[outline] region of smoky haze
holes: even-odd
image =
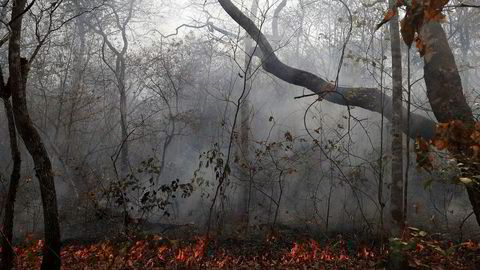
[[[379,114],[361,108],[336,105],[311,94],[308,89],[286,83],[263,69],[258,46],[223,10],[216,1],[164,1],[120,0],[104,1],[68,1],[51,17],[53,29],[47,19],[35,21],[50,1],[39,1],[26,16],[22,49],[25,56],[34,54],[38,40],[35,33],[39,31],[41,38],[51,31],[31,65],[27,87],[28,106],[32,119],[44,142],[53,164],[63,239],[101,237],[121,230],[131,221],[147,232],[161,232],[169,226],[193,226],[201,231],[212,228],[233,230],[245,221],[249,226],[286,225],[331,233],[338,231],[376,232],[389,222],[389,204],[391,161],[391,124]],[[290,1],[280,10],[281,1],[260,1],[255,12],[251,1],[235,1],[236,5],[249,16],[268,38],[277,56],[287,65],[311,72],[339,86],[377,88],[391,96],[392,72],[388,26],[374,31],[386,8],[384,4],[347,0],[350,14],[339,1]],[[415,156],[415,143],[412,139],[408,151],[410,156],[407,219],[410,225],[449,233],[475,236],[475,219],[469,217],[472,208],[463,187],[455,182],[455,173],[445,152],[439,151],[435,162],[439,169],[431,173],[418,167]],[[27,234],[39,234],[43,230],[40,194],[33,163],[24,144],[20,143],[23,164],[15,209],[15,235],[20,238]],[[478,107],[476,91],[480,77],[468,56],[478,51],[478,33],[474,23],[462,25],[473,33],[467,40],[462,31],[455,31],[465,14],[453,10],[445,27],[460,70],[467,100],[475,112]],[[423,59],[411,48],[412,111],[435,121],[428,103],[423,77]],[[8,127],[5,121],[0,121],[0,206],[7,198],[9,175],[13,165],[10,155]],[[7,75],[8,51],[5,45],[0,50],[0,64]],[[402,46],[405,74],[407,48]],[[0,26],[0,37],[8,34],[7,28]],[[379,196],[379,184],[384,191]]]

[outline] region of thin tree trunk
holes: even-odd
[[[253,82],[251,82],[253,53],[254,48],[252,44],[252,40],[249,38],[245,38],[244,78],[243,82],[246,93],[244,98],[239,105],[240,107],[240,152],[240,178],[242,185],[240,204],[240,221],[242,230],[248,230],[251,198],[252,194],[252,180],[249,171],[249,143],[250,121],[250,110],[249,93]],[[251,17],[253,21],[256,16],[258,8],[258,0],[253,0],[251,10]]]
[[[392,83],[393,87],[392,96],[392,128],[391,132],[392,140],[392,170],[391,175],[392,181],[390,191],[391,191],[390,200],[390,211],[392,224],[391,232],[395,237],[399,237],[403,229],[404,224],[403,217],[403,156],[402,111],[403,107],[402,102],[402,57],[401,52],[398,19],[398,14],[391,19],[390,24],[391,54],[392,56]],[[395,5],[395,1],[390,0],[389,4],[391,8]]]
[[[13,113],[9,98],[5,96],[3,99],[8,125],[11,155],[13,162],[13,167],[10,178],[9,189],[5,206],[5,213],[2,226],[0,228],[2,231],[2,238],[1,245],[3,248],[3,255],[1,259],[2,263],[0,266],[0,270],[7,270],[12,269],[14,256],[12,242],[13,234],[14,207],[20,178],[21,160],[21,155],[18,147],[16,131]],[[1,83],[3,84],[3,79]]]
[[[390,213],[391,217],[390,228],[390,234],[394,237],[401,238],[403,229],[405,225],[403,211],[403,187],[404,183],[403,178],[403,136],[402,127],[403,123],[402,118],[403,114],[402,95],[402,63],[401,44],[399,32],[398,14],[390,20],[390,37],[391,45],[392,67],[392,127],[391,131],[392,141],[391,147],[392,151],[391,186],[390,187]],[[392,270],[401,270],[408,266],[408,262],[404,253],[400,250],[391,250],[387,265],[387,269]],[[398,13],[394,0],[389,0],[390,9],[394,9],[395,13]]]
[[[36,175],[39,181],[43,208],[45,241],[44,252],[41,269],[44,270],[56,270],[60,269],[60,230],[58,216],[57,202],[55,186],[52,167],[50,159],[43,142],[29,115],[26,99],[26,85],[29,68],[29,62],[25,59],[21,58],[21,41],[23,14],[26,4],[26,0],[17,0],[13,2],[12,14],[11,18],[16,18],[10,23],[11,31],[11,36],[9,42],[9,72],[10,76],[8,82],[12,95],[12,100],[13,112],[17,129],[22,139],[34,162]]]
[[[121,178],[125,177],[128,173],[129,167],[129,143],[128,139],[127,110],[127,100],[125,86],[124,87],[125,82],[124,75],[121,80],[122,86],[119,87],[120,97],[120,118],[122,141],[123,145],[121,151],[121,167],[120,165],[121,173]]]

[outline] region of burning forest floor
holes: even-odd
[[[125,235],[107,240],[86,241],[72,240],[64,242],[61,254],[62,262],[62,269],[228,269],[382,269],[386,267],[389,254],[396,250],[401,251],[407,256],[410,269],[480,269],[480,243],[471,240],[459,242],[450,241],[437,234],[430,234],[412,227],[403,239],[390,240],[384,243],[378,239],[362,240],[354,234],[337,234],[332,237],[304,234],[297,230],[278,230],[275,235],[250,232],[248,238],[243,234],[227,237],[215,237],[195,236],[195,232],[182,229],[181,233],[151,234],[138,234],[129,237]],[[21,245],[15,247],[16,261],[16,269],[39,269],[43,245],[43,241],[29,238]]]

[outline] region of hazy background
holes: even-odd
[[[226,160],[239,99],[244,89],[248,102],[248,156],[242,156],[239,145],[240,119],[235,126],[230,158],[232,173],[222,187],[220,196],[213,208],[211,223],[234,227],[243,201],[245,190],[249,190],[249,218],[252,225],[268,224],[273,222],[328,232],[351,230],[367,233],[377,231],[381,225],[378,195],[378,179],[385,179],[383,203],[389,199],[390,128],[387,120],[381,126],[381,115],[356,108],[346,108],[323,101],[315,102],[316,97],[294,98],[311,92],[288,84],[263,71],[257,57],[250,64],[251,76],[245,74],[245,33],[224,12],[216,1],[133,1],[132,17],[126,28],[129,45],[125,55],[126,64],[127,122],[129,154],[127,175],[118,175],[118,158],[121,144],[118,84],[111,66],[115,64],[115,56],[98,30],[103,30],[109,41],[120,49],[123,44],[112,10],[116,10],[120,21],[125,21],[130,0],[115,0],[102,7],[101,1],[81,1],[84,8],[99,5],[97,9],[75,19],[50,36],[33,65],[28,86],[29,110],[54,162],[63,238],[104,236],[121,228],[122,212],[127,212],[130,218],[146,220],[152,230],[168,224],[192,224],[204,229],[218,184],[215,165]],[[272,15],[280,1],[261,1],[255,21],[271,41],[279,58],[287,64],[312,72],[328,80],[335,80],[350,23],[347,12],[340,2],[326,1],[289,1],[279,16],[279,37],[272,37]],[[456,236],[463,234],[477,236],[472,229],[474,218],[468,218],[471,208],[463,188],[454,184],[447,159],[437,158],[439,169],[432,174],[416,168],[412,141],[411,154],[408,220],[414,226],[443,231]],[[338,83],[347,86],[383,87],[388,94],[391,86],[388,27],[373,32],[374,27],[383,17],[385,3],[348,0],[353,28],[346,47]],[[479,79],[478,66],[478,11],[464,9],[450,12],[445,27],[461,73],[467,98],[475,110]],[[16,208],[15,228],[19,236],[42,231],[40,197],[31,159],[21,144],[23,162],[22,175]],[[413,90],[413,111],[432,117],[421,78],[423,62],[412,48],[411,55]],[[6,195],[11,164],[6,120],[0,126],[0,204]],[[66,1],[66,8],[53,20],[57,24],[78,12],[72,1]],[[30,54],[35,43],[32,26],[26,22],[24,52]],[[44,1],[39,1],[26,21],[32,22]],[[233,1],[244,11],[252,6],[250,1]],[[0,52],[0,62],[5,66],[7,55],[4,46]],[[382,62],[384,66],[383,83],[380,79]],[[388,222],[388,203],[383,218]],[[38,29],[45,30],[46,22],[41,22]],[[226,35],[216,29],[222,29],[234,35]]]

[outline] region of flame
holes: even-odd
[[[296,269],[300,266],[311,268],[322,266],[326,269],[334,269],[338,266],[355,266],[364,267],[388,255],[388,249],[383,250],[379,245],[375,248],[363,244],[351,255],[347,250],[347,241],[338,238],[325,243],[314,240],[292,242],[290,246],[284,249],[276,245],[272,245],[273,249],[265,250],[260,253],[248,252],[242,255],[235,255],[235,251],[238,251],[238,246],[218,247],[212,251],[216,256],[210,256],[209,238],[203,237],[197,237],[195,241],[167,240],[160,238],[149,237],[148,240],[140,240],[132,242],[125,242],[121,252],[115,252],[119,245],[113,242],[104,242],[88,245],[72,245],[64,247],[61,252],[63,269],[88,269],[76,267],[87,265],[93,261],[100,263],[99,267],[103,269],[113,265],[112,269],[119,269],[123,266],[133,270],[144,269],[168,269],[172,268],[195,269],[218,269],[222,268],[233,269],[239,268],[248,269],[266,268],[271,269]],[[15,247],[18,269],[39,269],[41,262],[41,256],[32,256],[28,254],[40,254],[45,242],[35,240],[27,247]],[[416,248],[408,252],[418,264],[425,264],[428,260],[420,256],[429,255],[424,251],[429,251],[443,243],[437,240],[423,240],[415,244]],[[460,244],[448,243],[453,252],[459,252],[458,261],[462,262],[462,253],[480,250],[479,242],[468,240]],[[434,256],[443,256],[439,252]]]
[[[197,241],[197,243],[194,252],[194,257],[197,259],[202,259],[205,253],[205,249],[207,245],[207,239],[205,238],[199,238]]]
[[[416,252],[422,252],[425,248],[425,246],[419,243],[417,243],[416,246]]]
[[[327,249],[322,249],[319,243],[314,240],[310,240],[309,245],[300,243],[294,242],[292,247],[288,255],[284,260],[285,262],[289,263],[310,262],[319,260],[327,262],[336,261],[345,261],[350,259],[343,248],[337,253],[340,255],[335,255],[331,250]]]
[[[180,249],[177,254],[175,258],[177,261],[182,262],[186,261],[187,257],[186,253],[184,249]]]
[[[374,252],[370,250],[366,247],[363,247],[357,254],[358,257],[362,257],[366,259],[370,258],[374,258],[375,256]]]
[[[157,257],[160,261],[165,262],[167,260],[166,258],[168,250],[169,252],[169,247],[165,245],[160,246],[157,250]]]
[[[297,257],[299,254],[301,250],[301,245],[295,242],[294,241],[290,254],[293,257]]]

